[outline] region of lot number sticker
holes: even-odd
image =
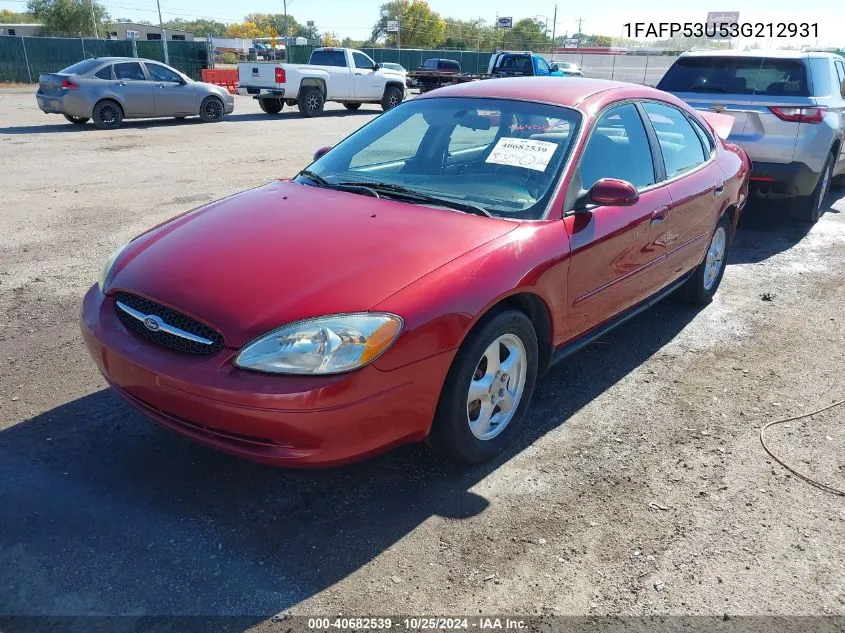
[[[499,139],[491,154],[487,158],[485,162],[489,163],[521,167],[538,171],[545,171],[559,144],[544,141],[505,137]]]

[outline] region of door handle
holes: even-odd
[[[360,76],[364,74],[365,73],[359,72],[355,72],[355,74]]]
[[[651,215],[650,224],[651,225],[661,224],[665,219],[668,212],[668,207],[663,206],[654,210]]]
[[[126,82],[121,81],[117,83],[117,85],[122,87],[126,86]]]
[[[165,84],[158,84],[156,85],[160,88],[164,88],[166,87]]]
[[[723,194],[725,186],[724,182],[714,187],[714,188],[713,192],[716,197],[720,196]]]

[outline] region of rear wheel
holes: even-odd
[[[698,266],[683,287],[684,298],[693,303],[705,304],[709,303],[715,294],[722,280],[727,261],[731,238],[731,221],[727,212],[718,223],[712,235],[704,261]]]
[[[404,96],[403,91],[396,86],[391,86],[386,87],[381,103],[383,111],[387,111],[397,106],[402,103]]]
[[[273,99],[263,98],[258,100],[259,101],[259,105],[262,111],[268,114],[277,114],[281,112],[283,108],[283,102],[279,99]]]
[[[76,125],[82,125],[86,123],[90,120],[88,117],[78,117],[65,114],[64,118],[70,122]]]
[[[469,336],[458,352],[449,371],[443,387],[428,442],[439,453],[461,462],[476,463],[491,459],[507,447],[517,435],[532,396],[537,375],[538,343],[532,323],[523,312],[515,310],[508,310],[495,315]]]
[[[123,111],[121,107],[117,102],[110,100],[102,100],[95,105],[92,118],[95,125],[100,129],[117,129],[122,125],[123,117]]]
[[[225,111],[223,103],[218,97],[210,96],[204,99],[200,106],[200,117],[205,122],[219,122],[225,117]]]
[[[355,111],[359,109],[361,105],[361,103],[353,102],[346,102],[343,104],[346,109],[351,111]]]
[[[810,196],[806,196],[795,199],[792,207],[801,219],[811,224],[815,224],[824,212],[824,208],[825,200],[829,191],[832,179],[832,173],[835,160],[834,156],[831,152],[828,156],[824,164],[817,184],[813,192]]]
[[[325,100],[322,93],[317,87],[306,87],[301,90],[298,99],[298,107],[301,114],[306,117],[315,117],[323,112]]]

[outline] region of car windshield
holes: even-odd
[[[101,59],[92,58],[90,59],[83,60],[61,70],[59,73],[64,74],[84,74],[103,63]]]
[[[480,209],[496,217],[526,219],[538,219],[543,216],[579,128],[582,115],[575,109],[550,105],[502,99],[440,97],[413,100],[389,111],[350,136],[310,166],[296,181],[316,186],[335,186],[352,183],[373,185],[370,189],[358,188],[362,194],[375,191],[387,198],[400,189]]]

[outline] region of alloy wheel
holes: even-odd
[[[709,291],[713,286],[715,282],[718,278],[724,262],[727,240],[726,232],[723,226],[719,226],[714,233],[706,255],[704,275],[704,288]]]

